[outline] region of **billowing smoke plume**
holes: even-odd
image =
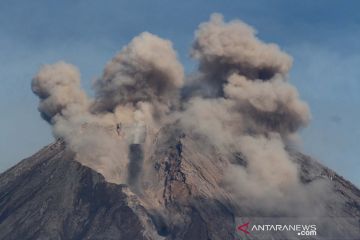
[[[96,88],[98,109],[102,110],[113,111],[119,105],[131,104],[135,106],[138,102],[148,102],[152,103],[157,107],[169,107],[178,96],[178,90],[183,84],[184,75],[182,66],[177,60],[176,54],[170,41],[162,39],[149,33],[145,32],[134,38],[128,46],[124,47],[124,49],[109,62],[105,68],[103,76],[96,83]]]
[[[81,111],[85,111],[88,106],[88,100],[86,95],[80,88],[80,74],[77,68],[72,65],[63,62],[59,62],[52,65],[45,65],[33,79],[32,84],[32,90],[40,99],[39,107],[38,108],[42,116],[46,121],[51,122],[55,116],[63,116],[75,114],[75,112]]]
[[[142,175],[150,175],[145,166],[153,166],[147,156],[154,143],[155,136],[163,126],[174,123],[183,132],[201,136],[198,140],[207,139],[202,145],[211,144],[226,158],[231,159],[236,154],[241,153],[243,165],[230,160],[223,170],[225,188],[237,199],[253,200],[272,199],[276,201],[295,192],[305,192],[299,179],[297,166],[291,159],[286,149],[289,138],[308,123],[310,116],[308,107],[299,97],[297,90],[287,80],[287,75],[292,63],[292,58],[279,49],[278,45],[265,43],[258,39],[254,29],[242,22],[236,20],[226,23],[220,14],[213,14],[208,22],[201,24],[196,32],[191,54],[199,63],[198,70],[189,76],[184,87],[184,73],[170,42],[146,32],[136,37],[115,56],[106,66],[102,76],[94,83],[95,98],[90,101],[80,88],[80,77],[78,71],[72,66],[63,62],[43,67],[33,81],[32,89],[40,98],[39,109],[43,117],[53,125],[54,135],[63,138],[75,154],[77,160],[101,173],[110,181],[118,183],[126,182],[139,192],[141,188]],[[180,97],[180,91],[186,89],[186,99]]]
[[[196,37],[192,51],[192,56],[199,61],[199,69],[203,76],[203,80],[214,86],[217,94],[222,94],[222,85],[231,74],[235,73],[244,76],[249,79],[254,79],[269,80],[277,74],[286,75],[290,68],[292,63],[292,59],[278,48],[276,44],[266,44],[255,37],[256,31],[246,24],[237,20],[225,23],[221,15],[217,14],[213,14],[209,22],[201,24],[196,33]]]
[[[299,99],[296,89],[286,82],[286,77],[291,65],[292,60],[290,56],[283,52],[274,44],[266,44],[256,38],[254,30],[249,26],[239,21],[224,22],[221,15],[213,14],[209,22],[201,24],[196,34],[196,38],[192,51],[192,55],[199,60],[199,81],[210,83],[214,97],[222,97],[233,102],[234,108],[228,111],[239,111],[246,115],[250,122],[258,123],[257,125],[249,126],[249,131],[255,131],[261,129],[285,133],[290,132],[295,132],[298,128],[306,125],[310,116],[307,105]]]
[[[51,65],[45,65],[33,79],[32,88],[34,92],[40,99],[39,110],[44,118],[52,124],[55,137],[61,137],[67,142],[69,147],[75,154],[78,161],[96,170],[104,175],[108,181],[119,183],[124,182],[130,178],[134,183],[133,168],[137,163],[129,164],[129,156],[133,159],[135,155],[131,150],[133,144],[145,144],[146,136],[152,134],[161,124],[162,118],[178,103],[179,93],[178,89],[183,85],[184,76],[182,66],[177,60],[176,54],[170,41],[162,39],[149,33],[142,33],[137,37],[106,65],[103,76],[95,82],[95,99],[88,100],[86,95],[80,88],[80,75],[78,70],[71,65],[61,62]],[[142,146],[137,147],[142,150]]]
[[[196,33],[192,51],[192,56],[199,61],[199,71],[191,80],[200,86],[204,86],[202,92],[203,97],[194,97],[187,102],[185,109],[180,118],[181,122],[185,129],[207,137],[216,146],[220,152],[229,158],[238,151],[242,154],[245,165],[230,164],[224,171],[226,187],[245,203],[252,203],[255,199],[259,205],[268,205],[272,202],[277,202],[285,196],[294,195],[293,191],[303,192],[302,185],[299,180],[297,165],[291,160],[286,150],[287,140],[294,135],[299,128],[306,126],[310,117],[308,106],[300,100],[296,89],[287,82],[287,74],[291,66],[292,61],[290,56],[283,52],[274,44],[268,44],[263,42],[256,37],[256,32],[249,26],[239,21],[224,22],[221,15],[213,14],[209,21],[200,25]]]
[[[285,134],[297,131],[299,127],[305,126],[309,120],[310,116],[308,107],[304,102],[300,100],[296,89],[278,75],[268,81],[256,80],[250,80],[243,76],[237,74],[233,74],[228,78],[228,82],[224,86],[224,91],[225,97],[235,102],[237,110],[248,116],[255,123],[257,123],[257,128],[264,128],[265,131],[276,131]]]
[[[102,77],[97,80],[95,84],[96,98],[92,108],[93,113],[113,112],[122,126],[131,129],[127,134],[127,138],[130,143],[138,144],[146,142],[145,136],[150,135],[155,132],[160,128],[165,116],[174,108],[178,105],[179,97],[179,89],[183,86],[184,80],[184,74],[182,65],[178,62],[176,53],[172,47],[172,42],[162,39],[150,33],[145,32],[136,37],[115,56],[106,66]]]

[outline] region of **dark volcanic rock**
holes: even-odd
[[[138,215],[128,204],[128,196],[124,192],[125,186],[107,183],[101,175],[73,160],[71,155],[66,153],[63,142],[59,141],[43,149],[32,157],[25,160],[1,175],[0,180],[0,239],[80,239],[146,239],[143,234],[144,230]]]

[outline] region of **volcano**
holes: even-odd
[[[293,58],[273,43],[266,43],[257,38],[255,29],[238,19],[226,22],[220,14],[213,14],[208,21],[199,25],[191,49],[191,57],[198,62],[195,72],[186,75],[171,41],[145,31],[137,36],[107,63],[101,76],[93,82],[94,95],[88,95],[81,87],[80,71],[73,65],[62,61],[43,66],[32,80],[32,90],[39,99],[38,109],[43,119],[49,123],[56,142],[0,175],[0,239],[94,239],[211,240],[256,239],[360,239],[360,191],[348,181],[310,157],[299,152],[298,131],[307,125],[311,118],[309,106],[300,97],[296,88],[288,80]]]
[[[161,130],[153,144],[153,151],[150,157],[157,184],[143,184],[141,191],[132,191],[132,186],[110,183],[100,174],[74,160],[74,154],[68,150],[64,141],[59,139],[0,175],[0,239],[156,239],[187,239],[198,240],[221,239],[236,239],[236,217],[245,215],[250,216],[278,216],[280,212],[272,211],[262,212],[255,204],[251,207],[231,204],[229,193],[221,185],[223,166],[234,160],[246,167],[246,162],[240,154],[235,154],[233,159],[227,159],[210,147],[205,151],[200,151],[195,135],[182,133],[172,126]],[[322,207],[326,209],[321,218],[331,217],[338,228],[332,235],[333,239],[346,239],[344,233],[352,233],[352,239],[360,239],[353,236],[360,226],[349,222],[336,223],[337,219],[360,219],[360,190],[344,178],[312,159],[300,153],[289,150],[293,160],[300,166],[300,176],[303,184],[309,184],[319,181],[327,182],[331,188],[332,200],[316,199],[312,202],[315,208]],[[132,147],[135,152],[137,147]],[[275,239],[285,239],[280,237]]]

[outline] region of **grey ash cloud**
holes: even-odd
[[[74,66],[62,62],[44,66],[34,78],[32,86],[33,92],[40,97],[39,110],[41,114],[53,127],[54,135],[65,139],[72,151],[76,153],[77,160],[101,173],[111,182],[141,185],[141,175],[147,176],[151,172],[152,160],[147,158],[151,151],[158,132],[165,126],[178,122],[182,131],[198,134],[204,137],[222,153],[228,156],[241,152],[246,159],[247,167],[230,164],[224,167],[224,176],[231,176],[236,182],[223,177],[228,189],[235,193],[240,192],[254,198],[261,199],[267,195],[268,199],[277,199],[281,196],[289,194],[295,189],[302,189],[296,164],[292,161],[286,149],[289,140],[294,139],[298,130],[306,125],[310,119],[310,112],[306,103],[301,100],[295,87],[288,82],[288,73],[292,64],[292,58],[273,43],[266,43],[257,38],[255,29],[238,20],[225,22],[220,14],[213,14],[208,21],[199,25],[190,54],[198,63],[197,71],[188,76],[184,76],[184,70],[170,41],[147,32],[142,33],[136,37],[112,59],[107,64],[101,77],[96,80],[94,86],[94,98],[88,97],[80,87],[80,74]],[[189,88],[186,99],[181,97],[180,91]],[[237,180],[242,181],[242,192],[237,189]],[[192,91],[192,85],[197,85],[196,91]],[[249,181],[251,189],[244,187]]]

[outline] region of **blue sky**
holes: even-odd
[[[144,31],[148,31],[172,40],[181,60],[188,71],[194,68],[194,63],[187,57],[194,31],[200,22],[206,21],[212,12],[222,13],[226,20],[238,18],[255,27],[263,40],[277,43],[294,58],[294,64],[291,74],[291,82],[298,87],[301,95],[311,106],[313,119],[310,126],[302,131],[303,151],[316,158],[360,186],[360,40],[360,1],[307,0],[299,1],[280,0],[248,1],[231,0],[223,1],[200,0],[196,1],[146,0],[119,1],[111,0],[102,1],[94,0],[39,0],[35,1],[4,0],[0,2],[0,114],[0,171],[5,170],[20,160],[31,155],[52,140],[50,129],[37,112],[37,99],[30,90],[30,80],[42,64],[64,60],[78,66],[81,70],[83,87],[90,92],[92,81],[101,74],[104,64],[127,43],[135,36]]]

